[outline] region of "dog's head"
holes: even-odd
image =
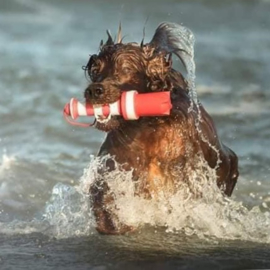
[[[91,56],[85,68],[92,82],[86,89],[84,94],[86,101],[95,104],[109,104],[117,101],[120,97],[123,91],[135,90],[141,93],[157,91],[170,91],[173,87],[172,80],[169,75],[172,70],[172,62],[171,57],[173,52],[181,59],[185,66],[187,65],[187,56],[191,57],[186,40],[179,33],[183,31],[183,27],[179,25],[171,23],[162,23],[157,29],[151,42],[146,44],[128,43],[123,45],[121,35],[121,29],[119,29],[117,42],[114,42],[108,31],[108,41],[104,44],[101,42],[99,53]],[[97,122],[96,128],[106,131],[117,128],[123,120],[120,116],[113,117],[106,122]]]

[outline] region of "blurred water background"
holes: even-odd
[[[0,0],[0,213],[0,269],[199,269],[243,269],[270,268],[270,78],[270,0],[217,1],[213,0],[178,1],[174,0],[123,1],[43,0]],[[96,153],[105,135],[93,129],[73,128],[62,119],[62,107],[72,97],[82,98],[87,81],[81,68],[87,62],[89,55],[97,52],[100,39],[106,39],[105,30],[109,29],[115,35],[120,21],[127,41],[142,41],[143,28],[146,23],[146,41],[150,40],[158,24],[163,21],[181,23],[191,29],[195,36],[196,85],[199,98],[216,122],[220,138],[239,155],[240,177],[232,199],[227,201],[204,204],[202,221],[194,225],[177,223],[183,209],[175,207],[176,216],[171,222],[174,230],[152,226],[143,228],[136,233],[124,236],[101,236],[96,233],[85,188],[96,162],[90,157]],[[193,215],[200,204],[187,211]],[[146,214],[149,209],[138,209]],[[180,66],[180,62],[175,62],[175,67]]]

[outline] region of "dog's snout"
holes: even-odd
[[[94,84],[90,86],[85,90],[85,98],[93,99],[98,98],[104,93],[104,89],[102,85],[98,84],[99,85]]]

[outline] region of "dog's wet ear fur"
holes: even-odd
[[[117,35],[117,42],[115,43],[122,43],[122,30],[121,23],[120,21]]]
[[[159,50],[167,52],[169,54],[174,53],[182,62],[188,72],[189,63],[193,60],[194,52],[193,47],[194,49],[194,36],[190,30],[182,26],[175,23],[163,22],[158,27],[155,32],[154,36],[149,44]]]
[[[110,33],[108,29],[106,32],[108,36],[108,38],[105,44],[105,46],[112,45],[114,45],[114,42]]]

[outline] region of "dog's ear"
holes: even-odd
[[[105,46],[110,45],[114,45],[114,42],[110,33],[108,29],[106,32],[108,36],[108,38],[105,44]]]
[[[188,29],[182,26],[175,23],[163,22],[158,27],[150,43],[150,45],[154,47],[158,50],[160,50],[177,55],[182,62],[187,72],[189,71],[189,67],[192,65],[194,54],[194,36],[192,32]]]
[[[122,43],[122,30],[121,23],[120,21],[117,35],[117,42],[115,43]]]

